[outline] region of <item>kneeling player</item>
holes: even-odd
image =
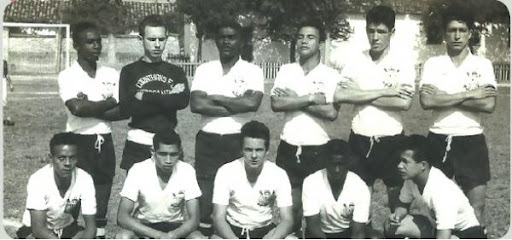
[[[433,158],[430,156],[431,152],[426,138],[418,135],[414,135],[407,138],[406,143],[400,156],[400,161],[398,168],[402,176],[405,181],[400,193],[400,206],[396,208],[389,218],[389,222],[385,228],[388,236],[400,236],[414,238],[437,238],[448,239],[453,235],[459,238],[486,238],[484,233],[467,198],[462,191],[452,180],[447,178],[438,168],[431,166]],[[421,196],[421,198],[431,211],[435,220],[435,230],[429,221],[422,220],[421,217],[408,215],[408,210],[410,205],[416,196]]]
[[[192,233],[196,230],[199,224],[199,207],[197,198],[202,195],[197,183],[195,169],[189,164],[181,161],[183,156],[180,137],[173,131],[156,133],[153,139],[152,158],[135,164],[129,171],[122,190],[117,219],[121,229],[115,238],[163,238],[172,239],[192,237]],[[134,210],[136,203],[138,207]],[[185,207],[187,213],[185,217]]]
[[[286,237],[291,231],[293,223],[291,188],[289,179],[284,170],[267,160],[270,137],[269,129],[263,124],[252,120],[241,128],[242,153],[243,157],[223,165],[218,171],[215,178],[213,197],[213,223],[215,234],[212,238],[225,238],[229,239],[246,238],[260,239],[265,238],[278,239]],[[280,220],[276,226],[272,222],[272,214],[275,203],[279,209]]]
[[[63,238],[95,238],[96,232],[96,224],[95,220],[96,208],[95,190],[92,178],[88,173],[76,167],[78,155],[78,144],[77,137],[72,133],[58,133],[53,136],[50,142],[50,153],[51,163],[45,166],[30,176],[27,187],[27,196],[26,209],[23,219],[24,226],[17,231],[18,238],[27,238],[31,233],[34,238],[46,238],[50,239]],[[84,218],[85,228],[76,224],[80,209]]]
[[[329,239],[348,238],[365,238],[365,228],[369,215],[371,195],[364,181],[356,174],[347,169],[353,158],[348,143],[342,140],[330,140],[326,145],[327,167],[316,172],[307,177],[304,181],[302,194],[303,210],[307,225],[306,238],[325,238]]]

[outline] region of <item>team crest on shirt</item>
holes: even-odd
[[[102,83],[101,94],[104,100],[109,99],[107,98],[113,97],[114,92],[116,88],[117,83],[112,81],[102,81]]]
[[[183,206],[185,198],[185,195],[183,191],[181,191],[177,193],[172,193],[170,204],[171,207],[174,208],[181,208]]]
[[[243,96],[245,93],[248,87],[246,86],[248,85],[246,81],[242,75],[234,75],[232,81],[233,79],[234,87],[232,93],[237,97]]]
[[[479,87],[479,84],[478,84],[481,77],[481,74],[475,70],[473,71],[466,72],[467,75],[469,79],[469,82],[465,84],[464,85],[464,89],[467,91],[473,90]]]
[[[353,214],[355,205],[352,201],[349,205],[348,203],[348,205],[344,203],[343,206],[342,210],[340,214],[343,218],[350,219],[352,219]]]
[[[321,78],[320,80],[314,80],[313,83],[313,93],[323,93],[325,88],[324,87],[324,82]]]
[[[392,67],[386,67],[385,69],[384,67],[385,77],[383,80],[383,82],[384,86],[389,88],[394,86],[396,83],[398,79],[398,74],[399,76],[400,69]]]
[[[71,214],[78,210],[77,208],[79,208],[81,200],[80,198],[74,198],[72,199],[67,199],[65,207],[64,212],[65,213]]]
[[[274,190],[260,190],[260,195],[258,201],[258,205],[261,206],[268,206],[273,205],[274,201],[275,203],[276,195]]]

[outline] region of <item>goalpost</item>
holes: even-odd
[[[58,73],[62,67],[61,58],[64,62],[64,68],[70,67],[70,50],[71,46],[70,29],[70,24],[57,24],[29,23],[3,22],[3,58],[8,61],[10,66],[14,66],[15,69],[9,71],[16,73],[25,73],[25,71],[35,74],[42,73]],[[10,32],[9,28],[25,28],[52,29],[56,33],[42,34],[36,34],[18,35],[23,37],[12,38]],[[61,31],[64,27],[65,31],[65,39],[64,46],[62,46]],[[62,48],[64,48],[64,55],[62,59]],[[48,56],[54,54],[54,59]],[[56,50],[53,53],[51,50],[52,48]],[[14,56],[9,57],[10,53]]]

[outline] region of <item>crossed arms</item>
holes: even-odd
[[[212,117],[227,117],[236,114],[257,111],[260,105],[263,94],[262,92],[251,90],[247,90],[242,96],[236,97],[230,97],[212,94],[210,95],[203,91],[193,91],[191,94],[190,102],[191,112]]]
[[[274,112],[294,111],[299,110],[303,111],[313,116],[328,120],[333,121],[337,118],[338,114],[339,105],[335,104],[330,104],[326,103],[326,98],[324,93],[316,93],[302,96],[298,96],[296,92],[288,88],[275,88],[271,97],[271,107]]]
[[[420,89],[420,103],[423,109],[427,110],[447,108],[448,107],[456,107],[462,110],[471,111],[490,113],[494,112],[496,101],[497,91],[495,87],[489,84],[481,86],[473,90],[451,94],[445,92],[430,84],[424,84]]]

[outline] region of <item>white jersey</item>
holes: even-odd
[[[448,55],[444,55],[430,58],[425,62],[422,79],[419,85],[428,84],[432,84],[442,91],[451,94],[473,90],[481,86],[489,84],[497,88],[497,85],[491,62],[483,57],[475,56],[469,53],[460,66],[456,67]],[[433,110],[434,121],[430,129],[431,132],[438,134],[460,136],[482,134],[484,129],[481,125],[481,113],[472,111],[462,110],[456,107],[450,107],[446,108]]]
[[[414,89],[415,71],[412,61],[404,60],[400,54],[391,50],[378,62],[374,62],[371,57],[368,50],[359,55],[355,55],[353,59],[346,65],[342,72],[342,76],[355,82],[361,90],[373,90],[394,87],[400,84],[407,84],[411,85],[411,89]],[[391,136],[399,134],[403,131],[403,124],[400,111],[392,111],[368,104],[359,104],[355,106],[356,114],[352,121],[352,130],[357,134],[369,137],[376,136]]]
[[[246,228],[250,229],[259,228],[269,225],[272,221],[272,210],[275,202],[278,208],[292,206],[291,187],[288,177],[285,171],[270,161],[265,161],[263,168],[254,186],[251,186],[247,178],[243,158],[241,158],[225,164],[219,169],[215,178],[213,197],[213,203],[227,206],[227,221],[232,225],[242,228]]]
[[[173,168],[173,172],[165,188],[161,188],[156,171],[156,166],[153,159],[149,159],[135,164],[129,171],[120,195],[138,204],[134,214],[135,217],[144,223],[171,222],[183,222],[186,201],[200,197],[201,193],[197,182],[194,168],[189,164],[182,161],[177,161]]]
[[[196,91],[201,91],[211,95],[220,95],[228,97],[242,97],[246,91],[251,90],[264,93],[264,81],[262,69],[258,66],[241,59],[239,59],[226,75],[223,75],[222,63],[218,60],[208,62],[200,65],[197,69],[195,73],[191,88],[191,92]],[[243,113],[234,115],[227,117],[219,117],[201,116],[201,129],[206,132],[220,134],[231,134],[240,133],[241,127],[253,117],[255,113]]]
[[[277,75],[271,93],[273,95],[276,88],[286,89],[287,88],[296,92],[298,96],[303,96],[321,92],[325,95],[327,103],[332,103],[334,94],[337,84],[341,79],[341,75],[335,70],[321,63],[319,64],[306,75],[299,63],[290,63],[282,66]],[[321,145],[326,143],[330,140],[328,126],[332,122],[308,114],[301,110],[285,111],[285,123],[280,138],[288,143],[296,146],[309,145]]]
[[[70,67],[60,72],[58,77],[59,95],[64,103],[69,100],[77,97],[80,92],[86,95],[89,101],[93,101],[95,102],[105,100],[110,96],[119,101],[119,93],[118,89],[119,85],[119,74],[115,69],[98,65],[95,78],[91,78],[81,67],[78,62],[75,61]],[[106,134],[111,133],[112,129],[111,122],[108,121],[90,117],[79,117],[72,114],[66,106],[65,110],[67,115],[66,131],[84,135],[99,134]]]
[[[430,210],[432,215],[436,221],[436,229],[441,230],[445,230],[449,229],[457,231],[462,231],[471,227],[479,226],[479,223],[469,202],[469,201],[462,191],[452,180],[447,178],[442,171],[432,166],[429,173],[428,179],[422,194],[419,193],[418,186],[410,180],[405,181],[400,193],[400,201],[404,203],[412,203],[416,196],[421,195],[423,201]]]
[[[31,222],[30,215],[28,210],[37,210],[46,211],[46,220],[48,229],[58,232],[74,222],[73,216],[71,215],[72,211],[77,211],[76,207],[80,201],[82,215],[96,215],[96,209],[95,189],[92,178],[88,173],[77,167],[72,173],[71,185],[63,197],[61,196],[54,178],[54,170],[52,164],[48,164],[30,176],[27,187],[27,193],[26,210],[23,216],[23,224],[27,226],[31,226]]]
[[[326,169],[322,169],[306,177],[303,184],[302,197],[304,216],[308,217],[320,214],[322,231],[326,233],[336,233],[344,231],[350,227],[350,222],[366,223],[368,221],[370,208],[371,196],[367,186],[363,180],[357,175],[349,171],[347,174],[346,179],[341,192],[337,198],[334,197],[327,175]]]

